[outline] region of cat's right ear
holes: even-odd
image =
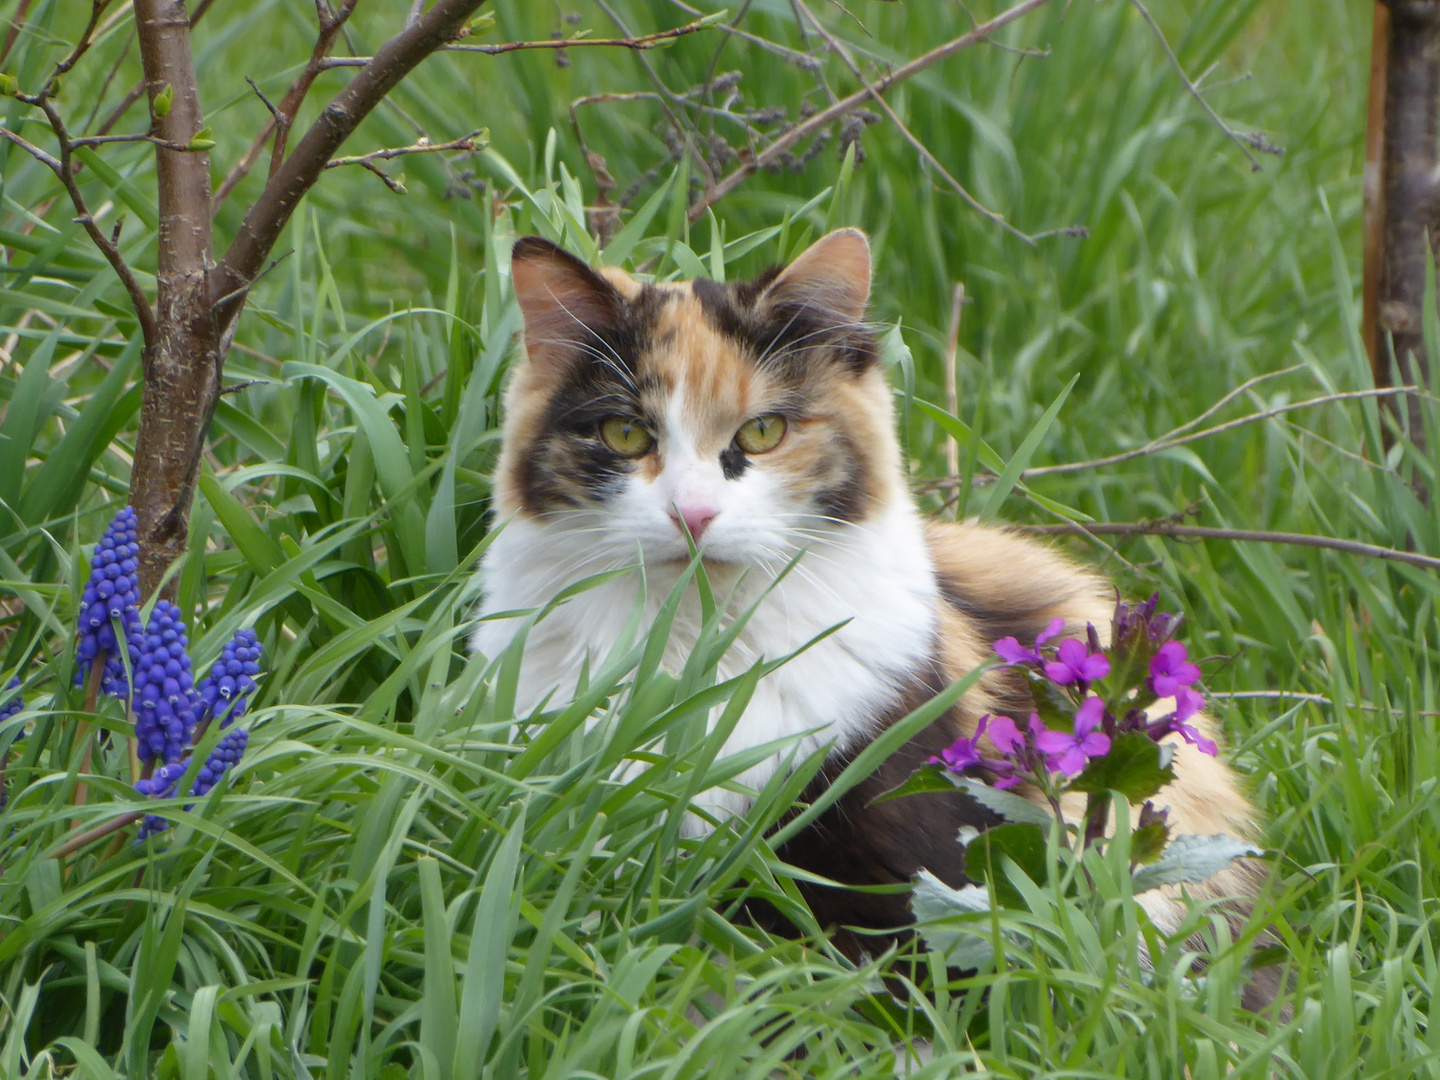
[[[593,347],[596,333],[617,325],[621,297],[613,286],[589,266],[554,243],[538,236],[525,236],[516,241],[512,250],[512,278],[516,297],[524,318],[526,350],[532,363],[544,365],[560,362]]]

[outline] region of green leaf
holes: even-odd
[[[158,119],[167,116],[173,103],[174,92],[172,84],[166,83],[154,97],[152,101],[152,115]]]
[[[1043,883],[1047,876],[1046,849],[1048,837],[1047,831],[1035,824],[1007,823],[984,831],[966,846],[966,875],[976,882],[990,882],[1002,907],[1022,909],[1025,905],[1021,893],[1003,872],[1003,859],[1010,859],[1028,878],[1037,883]]]
[[[947,926],[944,920],[953,920],[958,916],[970,916],[986,914],[992,910],[988,890],[981,885],[968,885],[958,889],[952,888],[923,868],[916,877],[911,899],[911,907],[921,934],[929,948],[944,957],[946,966],[969,970],[983,970],[989,966],[994,955],[989,923],[969,919],[970,925],[977,928],[978,933],[965,933],[959,928],[963,923],[951,922]]]
[[[1086,768],[1069,783],[1069,789],[1094,794],[1117,791],[1133,804],[1152,797],[1159,789],[1175,780],[1174,769],[1163,760],[1160,746],[1142,732],[1129,732],[1114,737],[1107,755],[1090,759]]]
[[[942,766],[933,764],[927,764],[918,769],[903,783],[881,794],[872,800],[868,805],[875,805],[911,795],[938,792],[953,792],[958,786],[957,780],[949,770]]]
[[[980,514],[982,521],[994,520],[1006,498],[1014,487],[1058,415],[1080,376],[1076,373],[1029,433],[1001,472]]]
[[[1210,836],[1182,835],[1175,837],[1158,860],[1138,870],[1132,877],[1132,889],[1137,894],[1166,885],[1203,882],[1226,868],[1236,859],[1263,855],[1264,851],[1250,843],[1223,834]]]
[[[1160,821],[1152,821],[1147,824],[1134,829],[1131,835],[1130,846],[1130,857],[1132,862],[1140,864],[1150,864],[1160,858],[1169,837],[1169,827]]]
[[[1048,831],[1055,819],[1049,812],[1011,791],[998,789],[971,777],[957,777],[956,786],[970,794],[977,802],[1011,822],[1035,825]]]

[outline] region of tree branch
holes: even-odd
[[[156,324],[149,300],[115,244],[97,225],[76,180],[72,152],[73,143],[61,117],[51,101],[34,96],[16,94],[17,98],[42,109],[58,139],[61,156],[57,159],[8,129],[0,127],[0,134],[52,170],[65,188],[77,213],[75,221],[82,225],[93,243],[111,265],[126,290],[136,314],[147,347],[156,339]]]
[[[985,23],[901,66],[867,87],[832,104],[778,137],[757,154],[708,187],[704,194],[689,208],[688,216],[692,223],[703,217],[705,211],[762,168],[774,162],[791,147],[862,105],[871,98],[872,93],[879,93],[984,40],[1012,22],[1047,4],[1051,0],[1022,0],[1014,6]]]
[[[1361,556],[1400,562],[1430,570],[1440,570],[1440,559],[1422,554],[1360,542],[1307,534],[1180,525],[1168,520],[1125,523],[1085,523],[1014,526],[1020,531],[1041,535],[1108,535],[1128,537],[1150,535],[1172,538],[1185,538],[1259,542],[1320,548]]]
[[[455,38],[484,0],[439,0],[418,19],[390,40],[326,108],[274,174],[240,226],[237,236],[211,278],[211,301],[227,295],[257,274],[297,205],[356,127],[419,62]],[[237,320],[244,303],[243,296],[216,306],[216,316],[223,336]]]

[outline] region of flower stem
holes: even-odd
[[[90,772],[92,755],[91,724],[87,719],[80,719],[76,729],[76,743],[83,746],[83,756],[79,770],[81,777],[75,788],[72,803],[77,808],[85,805],[88,794],[88,789],[83,777]],[[97,707],[100,689],[108,654],[106,650],[101,649],[94,658],[88,678],[83,708],[86,715],[93,715]],[[80,824],[78,820],[72,826],[78,828]]]
[[[145,814],[140,811],[127,813],[107,821],[73,837],[48,854],[50,858],[66,858],[97,840],[116,832],[141,819]]]

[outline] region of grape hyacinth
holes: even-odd
[[[201,797],[209,793],[229,769],[239,762],[248,743],[249,733],[246,729],[236,729],[226,734],[215,747],[199,770],[190,790],[191,795]],[[189,765],[188,759],[166,764],[160,767],[151,778],[138,781],[135,786],[138,793],[154,798],[173,798],[178,784]],[[146,814],[137,837],[141,840],[164,831],[168,828],[168,822],[157,815]]]
[[[138,520],[133,509],[125,506],[107,527],[92,552],[90,577],[82,594],[75,685],[85,685],[96,657],[103,652],[106,658],[100,689],[107,694],[123,699],[131,695],[116,633],[117,623],[127,645],[132,669],[137,659],[141,630],[138,613]]]
[[[200,681],[197,690],[205,714],[218,719],[223,730],[246,713],[249,697],[255,686],[254,677],[259,671],[261,648],[253,630],[242,629],[227,643],[208,674]]]
[[[198,696],[194,688],[186,632],[179,608],[161,599],[156,604],[141,640],[135,665],[137,688],[134,698],[135,732],[141,761],[177,762],[190,742],[198,716]]]
[[[24,702],[22,694],[16,693],[8,702],[0,706],[0,724],[16,715],[24,709]],[[5,689],[10,690],[18,690],[21,685],[21,678],[17,675],[10,680]]]

